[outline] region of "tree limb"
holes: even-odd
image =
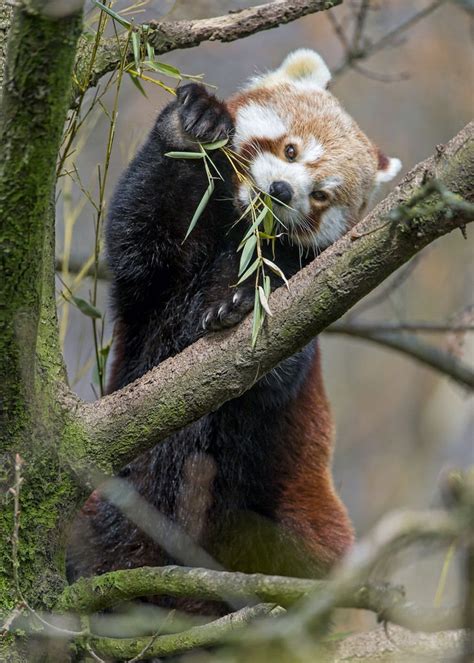
[[[125,388],[92,404],[76,402],[76,417],[86,431],[86,456],[101,468],[117,470],[138,454],[162,439],[242,393],[284,358],[291,356],[426,245],[445,234],[464,225],[467,220],[458,213],[447,213],[440,208],[440,197],[434,192],[411,213],[411,219],[390,220],[388,214],[406,205],[425,182],[427,174],[435,177],[452,192],[471,200],[473,195],[471,183],[474,178],[474,123],[470,123],[442,151],[414,168],[398,187],[358,226],[356,234],[347,234],[292,279],[290,292],[281,288],[271,296],[272,315],[253,350],[250,343],[250,318],[231,331],[207,336],[188,348],[178,356],[168,360]],[[64,450],[67,462],[84,467],[73,446],[66,444]],[[71,394],[65,394],[67,408],[71,405]]]
[[[356,544],[349,552],[328,582],[326,591],[309,593],[293,610],[289,619],[280,620],[277,628],[272,624],[267,624],[249,634],[246,640],[249,646],[274,640],[298,638],[307,627],[314,628],[316,624],[323,623],[335,608],[341,605],[347,605],[360,587],[365,582],[377,565],[411,543],[426,541],[459,541],[472,535],[472,514],[462,507],[451,511],[405,511],[393,512],[383,517],[367,536]],[[439,630],[440,624],[433,609],[419,611],[411,604],[403,599],[394,602],[379,613],[380,618],[414,630]],[[462,623],[462,611],[456,611],[457,615],[452,625]],[[435,620],[430,624],[429,620],[433,615]]]
[[[204,19],[171,21],[163,20],[150,22],[148,36],[149,41],[153,46],[157,55],[180,49],[194,47],[205,41],[215,41],[228,42],[244,38],[258,32],[291,22],[306,15],[329,9],[341,4],[342,0],[277,0],[275,1],[232,12],[227,15]],[[88,83],[89,87],[94,87],[102,76],[116,69],[120,62],[127,39],[127,34],[102,40]],[[82,73],[88,69],[91,58],[92,43],[84,36],[80,42],[76,62],[76,68],[79,80],[83,80]],[[128,50],[129,60],[133,61],[133,51],[130,43]]]
[[[319,594],[332,593],[332,581],[218,571],[207,569],[169,566],[165,567],[144,567],[128,570],[120,570],[89,578],[83,578],[65,589],[59,601],[58,610],[81,614],[92,614],[131,600],[142,597],[163,595],[182,598],[192,598],[222,602],[223,597],[232,597],[247,602],[249,596],[256,596],[262,601],[288,607],[305,597]],[[434,631],[460,628],[463,623],[460,609],[416,605],[406,599],[402,588],[386,584],[364,583],[355,588],[351,595],[339,596],[336,607],[370,610],[382,618],[391,612],[394,622],[414,630]],[[450,536],[455,531],[449,527]]]
[[[125,660],[141,655],[147,659],[151,658],[178,654],[198,648],[205,647],[221,643],[230,637],[234,636],[252,621],[259,618],[280,615],[284,610],[274,604],[267,604],[263,603],[253,607],[247,607],[204,625],[194,627],[184,632],[154,637],[150,642],[150,637],[138,638],[126,638],[116,639],[100,637],[89,637],[85,642],[90,645],[93,651],[100,656],[106,656],[118,660]]]
[[[362,45],[360,35],[357,42],[350,43],[346,34],[342,27],[331,12],[328,13],[328,17],[333,27],[335,34],[339,39],[344,50],[344,61],[332,72],[334,79],[350,68],[358,69],[358,61],[368,58],[379,51],[394,45],[395,41],[420,21],[424,19],[448,1],[446,0],[434,0],[431,4],[425,7],[408,18],[387,32],[375,41],[369,42]],[[379,80],[386,80],[389,82],[394,78],[381,76]],[[370,73],[363,70],[360,73]]]
[[[331,333],[343,334],[357,338],[374,342],[380,345],[400,352],[448,376],[461,385],[470,390],[474,390],[474,370],[457,357],[430,344],[421,339],[414,334],[404,332],[403,328],[399,331],[388,328],[384,330],[382,326],[378,329],[369,324],[354,323],[350,324],[336,323],[324,331]],[[432,329],[428,331],[436,331],[436,328]]]

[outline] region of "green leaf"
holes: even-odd
[[[172,158],[181,159],[202,159],[206,156],[201,152],[185,152],[173,151],[171,152],[165,153],[165,156]]]
[[[205,150],[209,151],[216,150],[224,146],[228,143],[229,139],[228,138],[224,138],[224,139],[219,140],[212,143],[208,143],[202,144],[202,146]]]
[[[122,17],[117,13],[97,0],[93,0],[94,4],[102,10],[108,14],[123,26],[127,28],[131,28],[133,24]]]
[[[257,241],[255,235],[251,235],[246,242],[243,248],[239,266],[238,276],[240,276],[246,269],[249,264],[254,252],[256,245]]]
[[[171,65],[149,59],[144,64],[154,70],[169,77],[171,77],[180,80],[183,78],[180,71],[175,67]]]
[[[271,211],[267,211],[267,213],[265,216],[263,225],[264,231],[267,235],[272,235],[274,228],[274,219],[273,214]]]
[[[140,63],[140,36],[137,32],[133,31],[131,35],[132,45],[135,64],[137,71],[140,71],[141,66]]]
[[[254,232],[257,227],[259,226],[263,219],[266,212],[265,208],[259,214],[255,220],[254,220],[240,244],[239,247],[240,248]]]
[[[254,347],[264,319],[264,313],[262,310],[258,291],[256,288],[255,295],[253,317],[252,335],[251,342],[252,347]]]
[[[237,283],[237,285],[238,285],[247,279],[257,268],[260,262],[260,258],[257,258],[252,264],[240,278]]]
[[[144,97],[148,99],[146,92],[141,83],[139,77],[134,74],[130,73],[132,72],[127,72],[129,75],[133,83]]]
[[[94,306],[89,302],[81,298],[76,297],[71,294],[71,302],[85,315],[91,318],[98,319],[102,318],[102,313]]]
[[[210,178],[209,184],[194,214],[183,241],[184,242],[188,237],[194,228],[197,222],[202,214],[210,199],[215,188],[214,181]]]
[[[287,288],[289,289],[289,284],[282,270],[274,263],[268,259],[267,258],[263,258],[263,262],[275,273],[283,280]]]
[[[267,300],[271,292],[271,280],[269,276],[267,274],[264,278],[264,291],[267,298]]]
[[[146,47],[148,59],[149,59],[150,63],[154,64],[155,53],[154,48],[149,42],[147,39],[146,43]]]
[[[263,308],[268,315],[271,316],[273,315],[269,306],[268,300],[264,290],[262,286],[258,286],[258,291],[260,302]]]

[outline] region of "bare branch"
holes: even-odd
[[[84,578],[67,588],[62,595],[57,610],[85,614],[91,614],[137,598],[161,595],[219,601],[225,596],[247,601],[249,596],[256,595],[262,601],[289,607],[304,598],[332,592],[332,581],[218,571],[208,569],[170,566],[166,567],[146,567],[111,572],[92,578]],[[461,609],[451,608],[435,608],[413,604],[406,599],[402,588],[385,584],[361,583],[348,595],[338,597],[337,607],[370,610],[383,619],[390,610],[393,614],[395,622],[408,628],[429,631],[447,630],[462,627]],[[421,535],[431,535],[434,530],[425,528]],[[425,519],[429,520],[430,514],[425,512]],[[408,514],[407,519],[414,515]]]
[[[122,660],[137,656],[144,651],[146,659],[182,653],[201,647],[208,647],[235,637],[237,633],[247,626],[253,620],[264,617],[275,617],[281,615],[284,610],[273,604],[262,604],[252,607],[247,607],[204,625],[194,627],[181,633],[158,636],[151,643],[149,638],[113,639],[109,638],[93,637],[87,640],[95,654],[116,660]]]
[[[394,512],[384,516],[368,535],[354,546],[328,583],[326,591],[313,593],[301,601],[298,607],[293,608],[291,619],[280,620],[277,628],[272,624],[268,624],[248,634],[247,641],[252,644],[297,637],[308,627],[324,621],[336,606],[349,604],[351,598],[356,595],[357,590],[378,564],[398,550],[416,541],[453,541],[467,535],[469,531],[469,517],[462,509],[450,513],[446,511],[406,511]],[[381,614],[382,618],[411,629],[431,630],[429,623],[423,624],[424,619],[436,614],[431,611],[418,613],[406,601],[396,601]],[[435,619],[431,625],[436,631],[438,626]],[[458,620],[463,618],[458,614]]]
[[[466,220],[462,215],[440,210],[438,194],[434,193],[417,207],[415,217],[398,221],[389,219],[390,212],[409,202],[426,179],[427,172],[438,178],[449,190],[463,197],[473,197],[471,182],[474,175],[474,122],[466,127],[448,144],[443,152],[418,165],[392,194],[375,209],[358,227],[357,240],[349,233],[293,278],[290,293],[280,288],[271,298],[274,315],[268,322],[255,348],[250,347],[251,320],[246,320],[236,329],[203,338],[176,357],[168,360],[126,388],[93,404],[77,404],[76,417],[87,433],[87,454],[100,468],[117,470],[134,457],[168,435],[242,393],[284,358],[293,354],[343,314],[391,273],[433,240],[465,224]],[[65,444],[65,459],[73,465],[79,461],[79,468],[83,466],[75,448]],[[66,396],[66,407],[71,405],[70,397]]]
[[[336,33],[345,49],[344,58],[343,62],[332,72],[333,77],[337,77],[349,68],[354,67],[355,62],[368,58],[377,52],[391,46],[406,32],[419,22],[428,16],[448,0],[435,0],[432,3],[395,27],[386,33],[376,41],[367,43],[362,46],[360,41],[361,36],[350,44],[344,32],[345,46],[341,33],[343,31],[340,25],[336,26],[334,19],[332,17],[331,22]],[[364,27],[366,18],[366,14],[363,15],[362,30]],[[379,81],[381,75],[370,72],[368,74],[374,76],[379,76]],[[358,30],[357,26],[359,22],[357,20],[356,30]],[[367,73],[363,69],[361,73]]]
[[[407,326],[399,326],[399,331],[387,325],[380,327],[360,323],[346,324],[338,323],[328,328],[325,332],[343,334],[357,338],[374,342],[378,344],[403,353],[420,362],[450,377],[464,387],[474,391],[474,370],[463,362],[459,358],[423,341],[412,333],[407,333],[403,331]],[[415,331],[439,331],[439,328],[421,328],[417,327]],[[450,328],[443,328],[444,332]]]
[[[278,0],[233,12],[227,15],[204,19],[171,21],[151,21],[149,28],[148,39],[153,46],[157,55],[180,49],[194,47],[205,41],[215,41],[228,42],[244,38],[258,32],[291,22],[306,15],[329,9],[341,4],[342,0]],[[128,36],[124,34],[118,38],[115,37],[103,40],[95,61],[92,74],[88,81],[89,87],[94,87],[102,76],[118,67]],[[83,37],[79,46],[76,64],[80,80],[82,80],[81,72],[88,68],[91,57],[91,41]],[[127,45],[128,57],[132,62],[133,56],[131,45]]]

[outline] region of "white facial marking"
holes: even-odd
[[[264,191],[268,192],[271,184],[276,181],[284,181],[289,183],[293,189],[295,195],[288,205],[301,213],[308,214],[310,210],[309,195],[312,189],[313,184],[311,176],[304,164],[296,162],[286,162],[270,153],[266,152],[257,156],[251,167],[251,172],[257,186]]]
[[[330,208],[323,213],[321,217],[321,222],[313,241],[318,248],[322,249],[327,247],[341,237],[347,231],[347,218],[348,212],[347,208],[335,206]]]
[[[300,160],[307,163],[311,163],[316,161],[320,159],[323,155],[325,151],[323,145],[317,140],[313,137],[310,137],[307,141],[300,155]]]
[[[402,167],[402,164],[400,160],[396,158],[389,158],[389,163],[386,169],[378,170],[376,177],[376,184],[388,182],[394,178],[398,174]]]
[[[283,122],[276,112],[270,107],[266,107],[256,103],[251,103],[242,107],[237,111],[235,127],[235,135],[234,142],[237,149],[243,144],[253,138],[261,138],[276,139],[285,135],[287,130]]]

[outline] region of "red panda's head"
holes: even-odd
[[[247,86],[229,100],[228,106],[235,123],[234,148],[247,160],[252,178],[259,189],[271,195],[275,204],[275,214],[286,227],[290,236],[304,246],[324,248],[336,240],[360,219],[367,205],[370,195],[377,183],[389,181],[400,171],[400,160],[387,157],[379,151],[342,107],[334,96],[325,89],[330,79],[330,72],[322,59],[315,51],[300,49],[289,55],[278,69],[252,79]],[[252,196],[252,191],[248,184],[240,183],[237,193],[238,204],[245,209]]]

